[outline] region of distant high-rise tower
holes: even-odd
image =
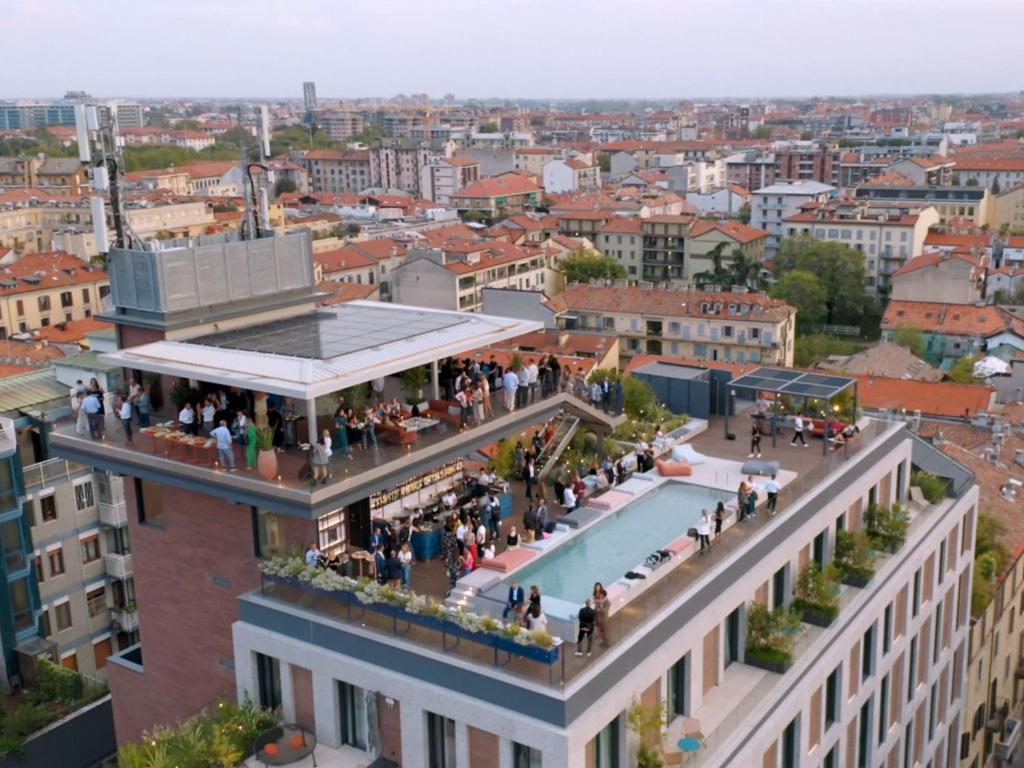
[[[315,82],[311,81],[307,81],[303,83],[303,93],[305,110],[308,114],[317,107],[317,102]]]

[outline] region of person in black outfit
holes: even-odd
[[[761,457],[761,441],[762,435],[759,422],[755,420],[752,425],[751,432],[750,453],[748,458],[757,458]]]
[[[595,623],[596,617],[596,613],[592,606],[592,599],[587,597],[584,607],[580,609],[578,616],[579,628],[575,656],[583,656],[583,642],[585,638],[587,642],[586,656],[591,655]]]

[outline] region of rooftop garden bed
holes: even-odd
[[[751,666],[782,674],[791,667],[793,662],[792,650],[799,633],[800,614],[783,606],[772,611],[759,603],[753,603],[748,610],[747,619],[747,637],[744,662]]]
[[[836,577],[835,565],[829,564],[822,568],[812,562],[805,566],[799,575],[795,590],[792,606],[804,622],[823,627],[828,627],[838,615],[840,590]]]

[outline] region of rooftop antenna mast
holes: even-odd
[[[247,231],[252,239],[258,236],[256,224],[254,220],[254,211],[252,205],[253,201],[250,192],[251,177],[249,173],[249,159],[242,117],[241,107],[238,112],[238,125],[241,162],[243,207],[243,216],[240,234],[242,240],[248,239]]]
[[[244,219],[243,234],[244,240],[244,228],[248,226],[252,238],[258,238],[265,231],[270,229],[269,205],[269,187],[275,183],[274,172],[269,168],[270,146],[270,119],[268,105],[259,105],[259,134],[257,142],[259,162],[250,162],[246,148],[244,134],[240,140],[242,151],[243,194],[246,206]],[[261,170],[258,187],[252,173],[254,167]],[[239,117],[239,130],[242,131],[240,112]]]
[[[88,168],[92,192],[90,206],[97,253],[105,256],[111,248],[108,230],[104,195],[109,195],[115,235],[112,247],[129,248],[133,238],[125,219],[121,186],[121,178],[124,168],[124,163],[117,126],[116,112],[110,108],[110,126],[102,126],[98,107],[94,105],[75,104],[75,122],[80,161]]]

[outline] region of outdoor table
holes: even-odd
[[[698,739],[691,737],[684,737],[678,741],[679,748],[685,753],[694,752],[701,748],[701,744]]]
[[[436,426],[440,423],[440,419],[425,417],[410,417],[399,422],[401,427],[409,431],[418,431],[430,428]]]
[[[312,758],[313,766],[317,765],[314,752],[317,742],[315,734],[309,729],[299,724],[284,724],[266,730],[257,737],[253,750],[254,755],[265,767],[290,765],[308,757]]]

